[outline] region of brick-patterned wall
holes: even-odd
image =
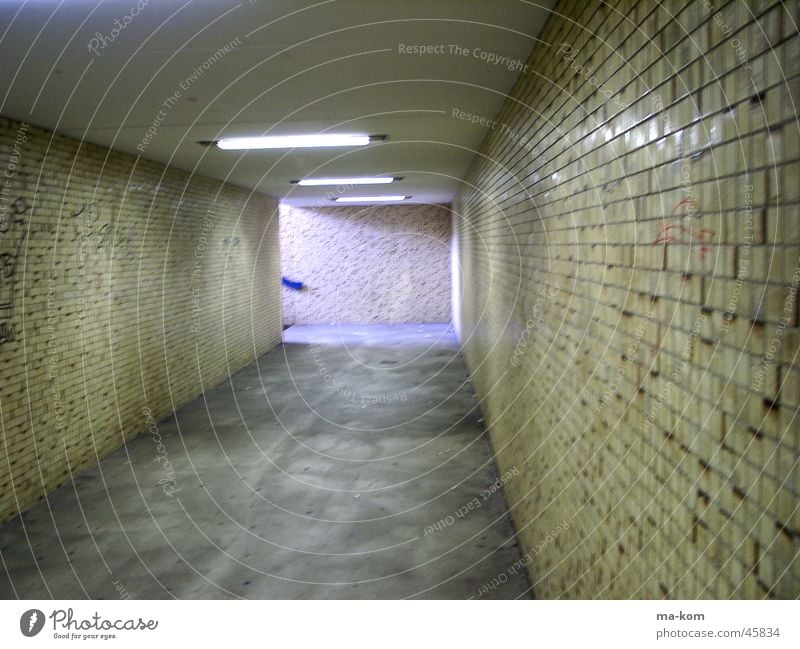
[[[324,207],[304,208],[281,206],[281,224],[280,228],[282,271],[287,278],[306,284],[302,291],[283,288],[284,324],[448,322],[451,314],[450,291],[450,261],[451,213],[448,207],[436,205],[375,205],[360,207]]]
[[[157,420],[280,342],[280,299],[277,206],[273,199],[54,134],[0,117],[0,352],[0,413],[2,428],[0,451],[0,522],[26,508],[77,470],[91,464],[147,427],[149,415]]]
[[[796,110],[800,102],[800,5],[771,0],[722,2],[559,2],[512,95],[493,124],[456,207],[463,284],[462,341],[486,414],[502,473],[518,466],[522,473],[505,487],[530,565],[534,594],[541,598],[794,597],[800,596],[799,435],[800,378],[797,286],[800,278],[800,143]],[[563,520],[569,531],[553,535]]]

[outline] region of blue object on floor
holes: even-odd
[[[302,290],[304,287],[304,283],[300,282],[293,281],[285,277],[282,277],[282,284],[287,287],[294,290]]]

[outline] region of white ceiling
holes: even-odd
[[[387,174],[405,177],[401,183],[350,190],[347,194],[403,193],[421,202],[450,203],[487,129],[453,117],[454,108],[493,119],[519,73],[473,56],[476,49],[525,63],[547,18],[553,1],[497,0],[150,0],[135,17],[136,0],[0,0],[0,114],[134,154],[154,120],[161,123],[143,151],[147,158],[261,191],[296,205],[332,204],[325,194],[336,188],[293,186],[289,181],[309,175],[337,176]],[[388,141],[366,147],[284,151],[225,151],[197,144],[223,136],[323,132],[386,134]],[[400,52],[400,45],[444,45],[444,52],[417,56]],[[191,75],[220,48],[234,40],[233,48],[188,81]],[[88,45],[97,32],[109,41],[93,53]],[[451,44],[467,49],[469,55],[451,54]],[[163,104],[177,90],[182,93],[173,106]],[[126,26],[114,36],[115,19]]]

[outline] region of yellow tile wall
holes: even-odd
[[[518,466],[520,474],[505,486],[524,549],[536,557],[530,565],[534,595],[541,598],[794,598],[800,595],[799,433],[800,379],[797,287],[800,278],[800,137],[796,110],[800,102],[800,5],[767,0],[744,2],[559,2],[529,60],[530,73],[520,78],[489,133],[456,205],[459,260],[463,292],[460,316],[466,358],[486,415],[502,473]],[[540,552],[533,551],[564,520],[570,527]]]
[[[0,117],[0,381],[0,522],[25,509],[76,471],[96,461],[148,427],[148,415],[158,420],[280,342],[280,281],[277,204],[273,199],[222,183],[64,137],[26,124]]]

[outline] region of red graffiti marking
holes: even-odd
[[[686,198],[676,203],[672,210],[671,215],[673,218],[677,215],[686,216],[697,216],[697,205],[695,199],[691,198]]]
[[[695,252],[700,260],[704,261],[711,248],[705,244],[710,244],[716,235],[715,230],[708,228],[703,228],[696,230],[691,227],[680,224],[663,225],[652,244],[664,244],[677,243],[691,246],[697,243],[703,244],[695,247]],[[687,207],[690,214],[695,212],[696,202],[692,197],[677,202],[670,215],[675,218],[677,212]]]

